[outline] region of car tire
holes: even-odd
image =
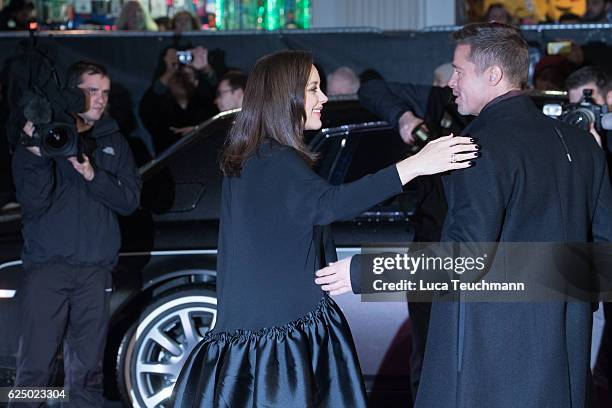
[[[116,370],[118,387],[122,400],[126,406],[145,408],[167,407],[172,390],[182,367],[194,347],[203,337],[205,333],[215,326],[217,313],[217,301],[215,292],[209,288],[196,288],[191,287],[178,289],[155,298],[145,309],[139,320],[132,324],[121,340],[117,354]]]

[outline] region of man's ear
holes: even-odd
[[[487,71],[488,78],[487,79],[489,83],[489,85],[494,86],[496,86],[501,80],[503,76],[503,72],[499,66],[495,65],[489,67]]]

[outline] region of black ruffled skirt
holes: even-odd
[[[332,408],[346,407],[357,408],[366,406],[365,389],[352,337],[347,323],[337,304],[329,296],[324,296],[316,310],[287,325],[252,331],[238,330],[232,334],[224,332],[209,334],[192,352],[177,381],[174,391],[174,407],[227,407],[231,408],[254,407],[267,408],[328,407]]]

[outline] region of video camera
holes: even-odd
[[[85,111],[85,96],[81,90],[77,88],[71,89],[62,85],[58,74],[52,52],[38,45],[34,30],[30,30],[30,37],[28,41],[20,43],[17,52],[10,59],[9,71],[10,85],[8,96],[11,105],[19,108],[12,110],[9,120],[9,136],[12,144],[18,143],[27,146],[39,146],[42,155],[53,157],[78,156],[80,161],[85,146],[77,132],[74,114]],[[26,121],[31,121],[36,129],[33,137],[26,136],[21,129]]]
[[[576,103],[568,103],[563,105],[555,104],[548,104],[543,106],[543,112],[547,115],[558,119],[566,123],[582,128],[583,130],[590,131],[592,125],[594,125],[595,130],[599,131],[606,130],[612,130],[612,113],[608,112],[607,105],[599,105],[594,102],[591,89],[584,89],[582,99]]]

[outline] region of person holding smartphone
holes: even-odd
[[[192,49],[180,51],[175,48],[170,48],[165,51],[152,86],[145,92],[140,104],[139,113],[142,121],[152,138],[156,153],[160,153],[179,139],[195,129],[198,124],[216,114],[217,110],[214,104],[214,92],[217,82],[217,76],[215,71],[208,61],[208,49],[201,47],[197,47]]]

